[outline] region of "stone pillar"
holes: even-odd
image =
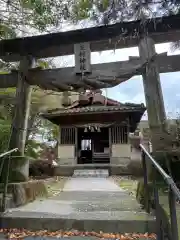
[[[18,147],[19,151],[22,156],[24,155],[25,143],[27,132],[28,120],[30,111],[31,97],[32,90],[31,86],[27,83],[26,78],[29,69],[34,67],[35,61],[34,63],[34,59],[30,57],[27,57],[22,60],[21,59],[19,73],[18,82],[16,90],[16,105],[14,111],[13,121],[12,128],[12,135],[10,140],[10,144],[9,148],[11,149],[17,147]]]
[[[31,87],[26,80],[27,74],[28,76],[28,71],[29,69],[34,67],[35,63],[34,58],[33,58],[29,56],[23,58],[20,62],[19,75],[18,82],[16,90],[16,105],[14,109],[14,114],[12,122],[11,134],[10,138],[9,149],[18,148],[19,150],[17,154],[21,156],[19,160],[15,159],[12,159],[12,166],[21,173],[21,177],[20,178],[23,178],[23,174],[25,179],[27,179],[29,175],[29,164],[28,160],[21,159],[25,156],[24,155],[26,140],[29,116],[30,111],[31,99],[32,88]],[[16,164],[18,160],[19,164]]]
[[[154,41],[148,37],[145,37],[139,41],[139,50],[140,58],[144,61],[149,61],[142,74],[143,78],[144,91],[145,95],[147,109],[148,115],[148,119],[152,144],[153,146],[153,151],[157,146],[157,135],[160,135],[159,136],[164,132],[166,123],[166,116],[164,104],[162,91],[161,86],[158,66],[156,62],[156,58],[155,56],[156,54]]]

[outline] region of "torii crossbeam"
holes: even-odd
[[[79,43],[86,42],[90,42],[91,51],[94,52],[103,51],[107,50],[137,46],[142,36],[146,34],[153,39],[155,43],[173,42],[180,39],[180,15],[148,19],[144,22],[140,21],[132,21],[122,22],[114,24],[77,30],[49,34],[15,39],[7,40],[0,41],[0,57],[6,61],[20,61],[23,55],[24,56],[30,55],[36,58],[46,58],[59,56],[70,55],[74,54],[74,44]],[[146,30],[146,33],[143,31]]]
[[[80,75],[76,75],[74,71],[74,67],[69,67],[54,69],[50,69],[42,70],[38,68],[29,69],[28,73],[26,77],[26,81],[31,85],[36,85],[43,89],[47,90],[60,91],[77,91],[80,89],[97,89],[115,86],[131,78],[132,76],[141,74],[144,64],[139,57],[129,57],[129,60],[125,61],[107,63],[97,64],[91,64],[92,73],[86,75],[83,80]],[[168,54],[164,53],[156,56],[158,67],[160,73],[173,72],[180,71],[180,64],[179,66],[180,59],[180,55],[166,56]],[[11,73],[5,74],[0,74],[0,88],[16,87],[18,80],[18,71],[12,71]]]

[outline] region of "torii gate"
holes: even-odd
[[[163,125],[166,118],[159,76],[159,72],[167,72],[180,71],[180,56],[168,56],[164,54],[157,55],[155,51],[155,43],[162,43],[168,41],[174,41],[180,38],[179,16],[170,16],[172,17],[156,18],[155,20],[148,22],[143,27],[140,21],[127,22],[106,26],[95,27],[86,29],[37,36],[8,40],[4,40],[0,41],[0,57],[5,61],[20,61],[20,67],[19,71],[13,71],[8,74],[4,74],[0,75],[0,88],[17,87],[16,95],[17,101],[12,127],[12,134],[9,148],[19,147],[22,156],[24,153],[24,149],[27,130],[27,122],[29,114],[29,108],[31,93],[30,85],[37,85],[44,89],[50,89],[56,91],[76,91],[80,89],[94,89],[112,87],[131,78],[133,75],[142,74],[143,76],[144,89],[148,114],[149,126],[152,133],[158,128],[163,129]],[[129,61],[90,65],[90,51],[100,51],[117,48],[137,46],[138,44],[140,57],[134,57],[129,59]],[[74,54],[75,50],[75,54],[76,64],[75,68],[71,68],[49,69],[43,70],[34,67],[35,59]],[[82,66],[78,65],[79,58],[81,46],[84,46],[84,58],[86,62],[82,71]],[[146,34],[143,30],[146,29]]]

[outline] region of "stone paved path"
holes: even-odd
[[[85,192],[94,191],[99,191],[112,192],[114,191],[123,192],[124,190],[117,186],[114,182],[107,178],[95,178],[97,177],[85,178],[82,177],[78,178],[73,178],[71,179],[65,184],[63,192],[64,191],[81,191]]]
[[[91,178],[70,178],[64,187],[64,191],[58,195],[48,199],[43,200],[37,200],[24,206],[18,208],[10,209],[4,216],[9,222],[5,224],[14,225],[11,227],[21,227],[28,228],[26,219],[32,219],[31,228],[37,229],[46,228],[53,230],[56,230],[60,228],[66,229],[70,229],[72,228],[80,230],[94,231],[115,232],[119,231],[122,232],[145,232],[154,227],[154,217],[147,214],[142,210],[136,199],[132,197],[125,191],[116,185],[112,180],[105,178],[89,177]],[[11,223],[11,218],[17,220]],[[41,225],[38,220],[41,216]],[[148,221],[151,223],[149,228]]]

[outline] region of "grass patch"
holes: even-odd
[[[168,197],[168,193],[164,193],[161,191],[159,191],[159,202],[161,206],[165,211],[166,212],[169,219],[169,223],[170,221],[170,215],[169,204]],[[176,212],[177,216],[178,230],[179,240],[180,240],[180,204],[178,203],[176,203]]]
[[[116,181],[114,182],[123,189],[125,190],[131,195],[135,197],[136,195],[137,187],[139,179],[137,178],[125,177],[121,177],[115,176],[111,178],[114,180],[112,181]]]
[[[119,185],[122,189],[126,190],[131,194],[134,196],[136,195],[137,185],[138,182],[134,180],[123,180],[121,181],[120,181]]]

